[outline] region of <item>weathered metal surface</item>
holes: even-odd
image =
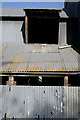
[[[78,109],[79,111],[78,110],[79,116],[78,116],[80,119],[80,86],[78,89]]]
[[[64,111],[66,119],[67,117],[70,118],[78,118],[79,109],[78,108],[79,103],[78,96],[79,98],[78,89],[80,88],[76,87],[64,87],[64,99],[65,103],[64,107],[65,113]]]
[[[78,106],[79,105],[78,96],[79,96],[78,91],[79,88],[77,87],[70,87],[52,86],[25,86],[27,87],[14,86],[8,87],[10,86],[0,86],[0,92],[2,100],[2,107],[1,114],[3,119],[5,115],[6,112],[6,117],[9,118],[43,118],[78,118],[78,111],[79,113]],[[1,93],[2,91],[2,95]]]
[[[3,8],[2,9],[2,13],[0,15],[3,16],[24,16],[25,15],[22,7],[14,7],[16,8],[12,7],[5,7]]]
[[[68,18],[68,16],[65,12],[65,11],[62,10],[59,15],[60,15],[60,18]]]
[[[0,120],[2,119],[2,86],[0,86]]]
[[[23,41],[23,39],[21,29],[23,21],[0,21],[0,33],[2,37],[2,39],[0,39],[0,42],[15,42],[16,43],[17,42],[22,43]]]
[[[59,33],[58,44],[61,45],[66,45],[67,43],[67,33],[66,35],[67,31],[66,24],[68,23],[64,22],[66,23],[61,22],[60,24],[59,22]]]
[[[36,44],[31,44],[25,45],[27,44],[22,44],[16,43],[18,44],[12,43],[14,44],[8,43],[4,44],[2,44],[2,50],[1,54],[2,56],[2,60],[0,66],[0,74],[1,72],[6,73],[11,73],[9,72],[16,73],[26,73],[31,71],[38,72],[64,72],[68,71],[66,72],[72,71],[70,72],[80,71],[79,64],[80,63],[79,59],[78,59],[80,55],[74,50],[71,48],[67,48],[59,50],[58,47],[58,45]]]
[[[0,16],[25,16],[25,14],[23,10],[24,8],[20,7],[6,7],[2,8],[2,13],[1,11]],[[34,8],[30,7],[32,8],[28,7],[30,8],[25,8],[26,9],[40,9],[47,10],[45,9],[50,10],[55,10],[53,9],[58,10],[62,10],[62,8]]]

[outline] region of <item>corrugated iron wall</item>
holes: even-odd
[[[2,37],[2,39],[0,39],[0,42],[12,42],[10,43],[15,42],[16,43],[17,42],[22,43],[23,41],[23,39],[21,29],[23,21],[0,21],[0,34]]]
[[[7,118],[41,118],[78,118],[79,116],[79,103],[80,97],[79,99],[80,88],[76,87],[72,87],[50,86],[25,86],[27,87],[21,86],[10,86],[12,87],[6,86],[0,86],[0,99],[2,99],[2,104],[0,103],[0,116],[2,115],[3,119],[5,115],[5,113]],[[1,110],[1,105],[2,105],[2,109]]]

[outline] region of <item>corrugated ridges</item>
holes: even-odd
[[[24,44],[13,44],[7,43],[2,45],[2,66],[0,66],[0,72],[9,72],[7,73],[12,72],[13,74],[13,72],[17,73],[16,72],[22,73],[20,72],[47,72],[45,71],[50,72],[63,72],[68,71],[68,72],[70,71],[75,72],[73,71],[78,71],[80,70],[79,67],[79,62],[80,62],[78,58],[79,58],[80,55],[75,51],[71,48],[67,48],[60,50],[58,49],[58,45],[54,45],[44,44],[46,45],[40,44],[33,44],[35,45],[31,44],[26,45]]]

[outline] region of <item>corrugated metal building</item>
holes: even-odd
[[[68,10],[68,5],[64,10],[60,9],[47,9],[29,8],[25,8],[23,12],[23,8],[6,8],[2,9],[2,21],[0,18],[0,28],[1,32],[2,40],[0,44],[0,79],[2,79],[2,84],[13,85],[20,85],[26,85],[24,86],[0,86],[0,99],[3,100],[0,104],[0,109],[2,106],[1,113],[1,118],[30,118],[28,119],[34,118],[38,119],[43,118],[41,119],[54,118],[79,118],[80,114],[79,93],[80,92],[79,87],[64,87],[64,85],[72,85],[76,86],[80,85],[79,78],[80,80],[80,56],[78,47],[74,46],[77,44],[73,44],[74,40],[73,39],[73,34],[77,40],[76,32],[79,30],[74,27],[74,32],[69,33],[70,28],[72,32],[73,26],[69,25],[75,23],[75,26],[80,17],[70,16],[64,12]],[[28,85],[34,85],[32,86],[26,86]],[[6,102],[4,102],[7,101],[7,105]]]
[[[15,17],[13,13],[11,16],[6,16],[5,14],[5,10],[3,10],[4,16],[1,18],[4,20],[0,22],[2,26],[2,43],[1,47],[2,61],[2,67],[0,68],[0,72],[4,74],[28,74],[54,74],[52,75],[61,74],[68,74],[66,75],[73,74],[79,74],[80,69],[79,66],[79,53],[75,51],[72,47],[73,46],[68,46],[67,41],[67,23],[72,21],[76,23],[76,19],[74,18],[68,18],[68,17],[64,11],[60,9],[32,9],[28,8],[30,9],[25,9],[25,12],[26,14],[24,19],[24,15],[20,12],[19,16],[17,16],[18,11],[17,13],[16,11]],[[22,34],[23,31],[25,31],[25,40],[23,39]],[[22,23],[24,24],[24,28],[22,28]],[[26,23],[27,21],[27,15],[28,17],[28,23]],[[25,25],[23,22],[25,20]],[[28,26],[28,31],[27,28],[27,24]],[[19,10],[22,11],[22,9]],[[43,27],[44,29],[41,28]],[[26,44],[23,43],[25,42]],[[42,27],[41,25],[42,23]],[[50,36],[50,40],[49,38]],[[42,39],[42,43],[41,41]],[[14,48],[14,52],[13,50]]]

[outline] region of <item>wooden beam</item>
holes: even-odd
[[[14,77],[13,76],[9,76],[9,79],[6,83],[6,85],[12,86],[10,85],[16,85],[16,81],[14,81]]]
[[[28,41],[28,18],[29,17],[25,16],[25,42],[27,45]]]
[[[65,76],[64,79],[64,86],[68,86],[68,76]]]

